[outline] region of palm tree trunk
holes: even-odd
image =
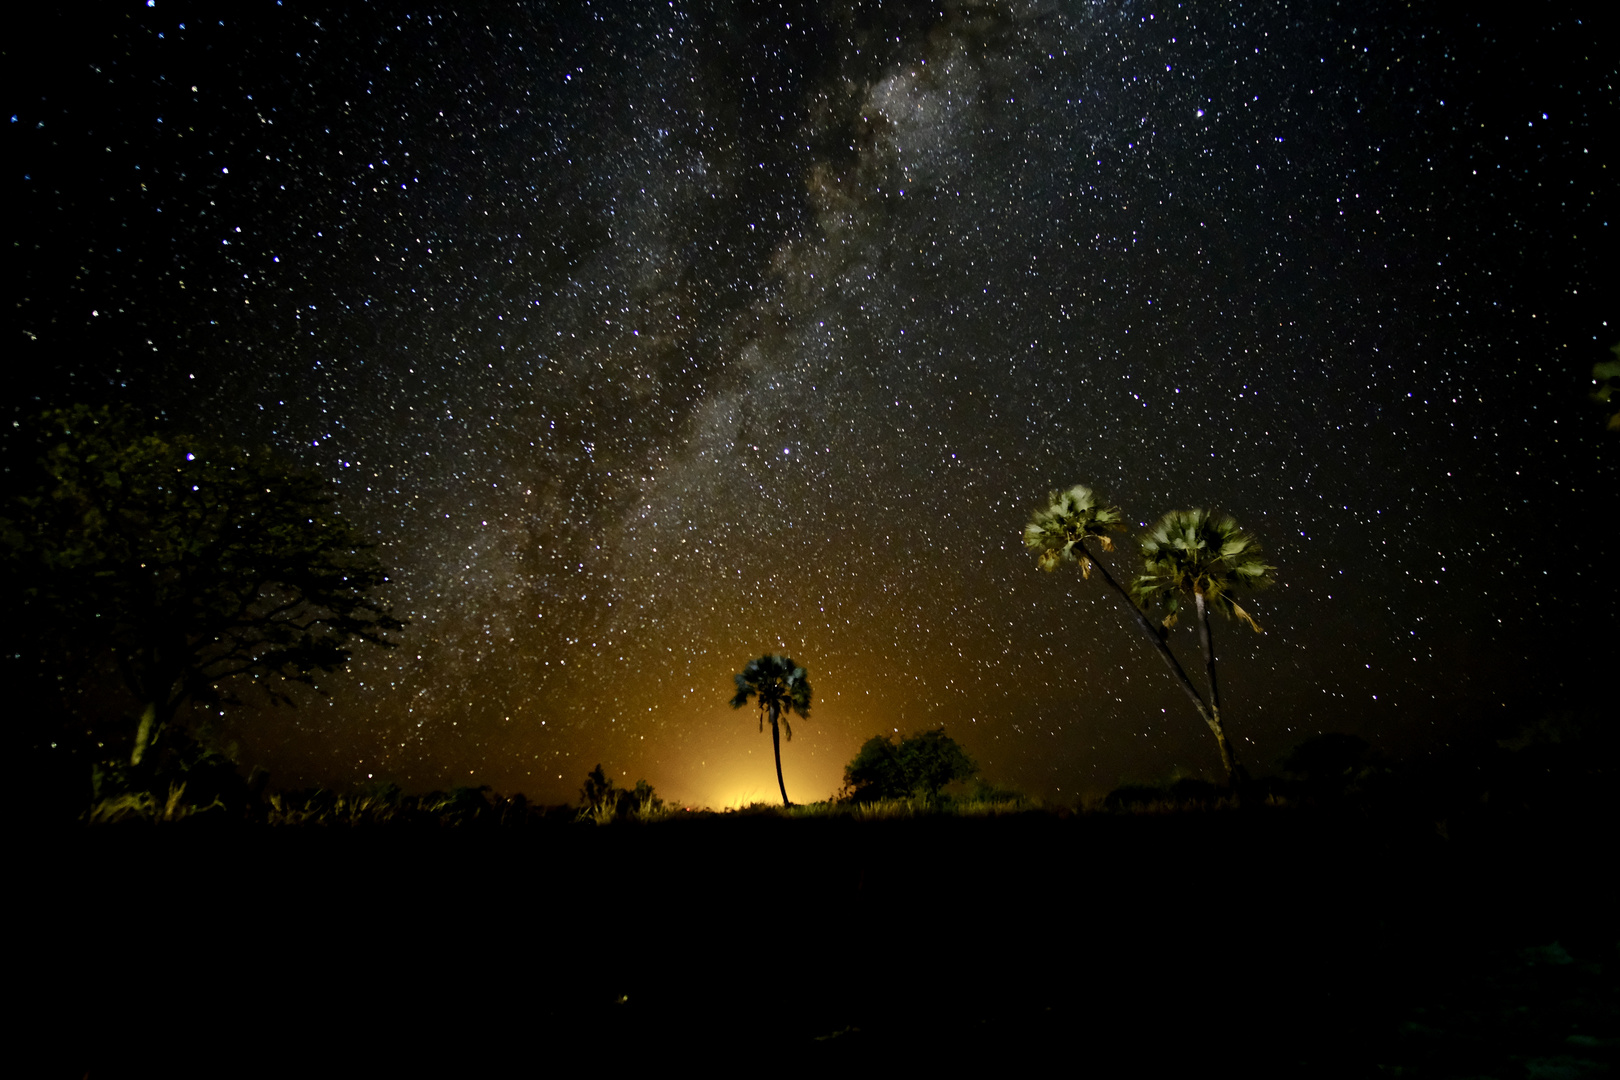
[[[791,806],[785,791],[780,761],[780,741],[778,720],[779,716],[779,707],[773,702],[770,712],[770,722],[772,727],[773,743],[773,749],[775,756],[775,763],[780,792],[785,806]]]
[[[1217,715],[1211,713],[1198,690],[1163,638],[1143,611],[1138,607],[1125,588],[1117,582],[1101,561],[1091,554],[1082,540],[1081,546],[1106,581],[1124,600],[1128,609],[1134,614],[1141,629],[1157,648],[1182,688],[1194,705],[1198,713],[1215,736],[1221,753],[1223,765],[1227,770],[1230,784],[1235,766],[1229,746]]]
[[[129,689],[146,703],[140,716],[131,759],[131,765],[139,765],[154,742],[158,739],[177,713],[185,695],[175,691],[184,669],[162,662],[168,651],[150,645],[139,657],[131,656],[120,660],[120,668]]]
[[[1194,597],[1198,615],[1201,647],[1206,661],[1206,669],[1210,695],[1209,703],[1213,714],[1219,719],[1220,706],[1211,628],[1208,609],[1203,595],[1195,592]]]
[[[1205,658],[1210,697],[1211,727],[1216,736],[1227,775],[1228,787],[1236,787],[1239,775],[1239,768],[1224,730],[1220,715],[1219,695],[1209,613],[1204,596],[1196,591],[1194,597],[1197,610],[1201,647]]]

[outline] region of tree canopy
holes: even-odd
[[[1050,573],[1065,562],[1076,562],[1084,578],[1088,579],[1095,561],[1086,545],[1087,540],[1095,540],[1102,551],[1112,551],[1114,542],[1109,534],[1124,529],[1123,516],[1118,507],[1107,504],[1085,485],[1076,485],[1064,491],[1049,492],[1048,505],[1034,511],[1023,533],[1024,545],[1036,554],[1039,568]]]
[[[1238,587],[1256,591],[1274,583],[1270,573],[1277,568],[1267,564],[1259,542],[1230,516],[1202,509],[1168,511],[1154,526],[1140,544],[1145,571],[1133,582],[1132,590],[1137,603],[1145,608],[1160,604],[1166,613],[1162,623],[1167,629],[1177,623],[1182,599],[1191,597],[1202,613],[1204,605],[1226,617],[1236,617],[1259,633],[1260,626],[1233,598]]]
[[[911,797],[937,798],[940,790],[954,780],[969,779],[979,768],[955,740],[948,736],[942,727],[905,737],[897,745],[891,736],[876,736],[864,743],[855,757],[845,768],[844,781],[848,799],[858,802]]]
[[[306,683],[347,663],[356,640],[391,646],[386,634],[404,628],[375,593],[388,579],[372,542],[338,512],[330,484],[314,474],[288,467],[266,453],[254,453],[163,430],[132,410],[80,407],[44,412],[36,421],[37,462],[0,514],[0,560],[5,564],[7,599],[30,629],[29,651],[66,683],[110,671],[129,696],[124,708],[138,715],[131,761],[137,762],[185,702],[236,703],[233,687],[248,679],[275,701],[289,701],[287,682]]]

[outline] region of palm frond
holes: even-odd
[[[787,694],[786,703],[789,711],[797,712],[801,717],[807,717],[812,697],[812,689],[809,682],[806,669],[796,665],[787,680]]]
[[[773,706],[782,713],[794,712],[807,719],[813,695],[806,669],[780,654],[768,654],[747,662],[742,672],[733,676],[737,691],[730,701],[732,708],[738,708],[755,699],[759,708],[761,731],[767,713]]]
[[[740,708],[746,705],[754,692],[745,678],[744,674],[736,674],[734,678],[736,693],[730,700],[729,704],[734,709]]]
[[[1084,548],[1085,540],[1096,540],[1103,550],[1112,550],[1113,540],[1107,533],[1123,529],[1123,515],[1117,507],[1104,504],[1092,490],[1082,485],[1076,485],[1065,491],[1049,492],[1047,505],[1034,511],[1023,530],[1024,545],[1037,555],[1037,564],[1041,570],[1051,572],[1066,562],[1076,562],[1083,576],[1089,577],[1092,563]]]
[[[1271,573],[1276,569],[1264,561],[1263,550],[1255,537],[1239,527],[1231,516],[1202,509],[1170,511],[1151,528],[1140,545],[1145,571],[1133,584],[1133,595],[1144,608],[1158,600],[1172,612],[1165,625],[1173,625],[1175,609],[1169,605],[1176,595],[1200,595],[1210,607],[1229,617],[1235,617],[1258,629],[1258,624],[1232,600],[1231,593],[1236,587],[1257,590],[1273,584]]]
[[[1230,607],[1233,614],[1241,621],[1247,624],[1257,633],[1263,633],[1263,629],[1259,625],[1250,615],[1234,602],[1230,602]]]

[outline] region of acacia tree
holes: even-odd
[[[166,434],[131,410],[80,407],[44,412],[37,421],[38,457],[34,477],[8,502],[0,519],[0,550],[14,603],[37,628],[36,649],[68,648],[82,656],[107,657],[134,703],[136,720],[131,763],[138,764],[186,701],[238,704],[232,686],[250,678],[274,701],[290,702],[286,682],[313,683],[314,675],[346,664],[355,640],[391,647],[386,633],[404,627],[373,594],[388,578],[371,542],[337,512],[331,488],[322,478],[283,466],[266,453],[250,454],[183,434]]]
[[[1274,567],[1267,564],[1257,539],[1239,527],[1231,516],[1202,509],[1170,511],[1152,528],[1141,544],[1144,571],[1131,586],[1134,599],[1143,609],[1158,603],[1165,612],[1161,625],[1167,631],[1176,625],[1183,599],[1190,596],[1196,611],[1201,648],[1205,659],[1209,697],[1209,724],[1217,739],[1229,782],[1236,778],[1239,768],[1223,727],[1210,615],[1213,610],[1242,621],[1259,634],[1261,627],[1232,597],[1237,588],[1255,590],[1271,586]]]
[[[805,668],[778,654],[769,654],[749,662],[742,671],[734,676],[736,691],[729,704],[735,709],[745,706],[752,699],[757,700],[761,732],[767,720],[771,726],[777,778],[784,805],[791,806],[786,794],[780,762],[780,741],[779,726],[786,731],[789,742],[792,736],[788,718],[793,712],[808,719],[812,693]]]
[[[1230,754],[1215,718],[1161,633],[1098,557],[1098,551],[1113,551],[1112,533],[1124,530],[1123,516],[1118,507],[1104,503],[1091,489],[1078,484],[1065,491],[1049,493],[1047,505],[1035,511],[1023,532],[1025,546],[1037,554],[1039,568],[1050,573],[1066,563],[1076,563],[1083,577],[1089,580],[1092,568],[1098,570],[1106,583],[1121,597],[1144,635],[1151,641],[1204,722],[1214,731],[1223,748],[1223,764],[1227,762]]]

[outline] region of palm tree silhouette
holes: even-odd
[[[1169,511],[1151,530],[1141,544],[1145,570],[1131,586],[1136,602],[1144,609],[1157,602],[1166,612],[1161,625],[1166,631],[1176,624],[1184,596],[1192,596],[1197,615],[1201,646],[1205,659],[1209,693],[1210,726],[1218,741],[1229,784],[1238,778],[1238,766],[1223,728],[1210,620],[1212,609],[1246,623],[1258,633],[1262,628],[1233,598],[1235,588],[1261,589],[1274,583],[1270,573],[1276,568],[1267,564],[1258,541],[1229,516],[1202,509]]]
[[[1112,551],[1114,542],[1108,533],[1124,530],[1123,516],[1118,507],[1104,504],[1092,490],[1077,484],[1066,491],[1049,493],[1048,505],[1034,512],[1023,533],[1025,546],[1035,552],[1041,569],[1050,572],[1067,562],[1077,563],[1084,579],[1088,579],[1094,566],[1126,603],[1146,637],[1154,644],[1202,719],[1215,731],[1223,749],[1223,763],[1229,754],[1218,723],[1161,633],[1088,545],[1094,542],[1101,551]]]
[[[786,730],[790,742],[792,738],[788,715],[795,712],[808,719],[812,693],[805,668],[778,654],[768,654],[749,662],[742,671],[734,676],[736,691],[729,704],[735,709],[743,707],[753,698],[757,698],[761,732],[767,719],[771,725],[777,777],[785,807],[790,805],[783,781],[780,760],[780,742],[779,725]]]

